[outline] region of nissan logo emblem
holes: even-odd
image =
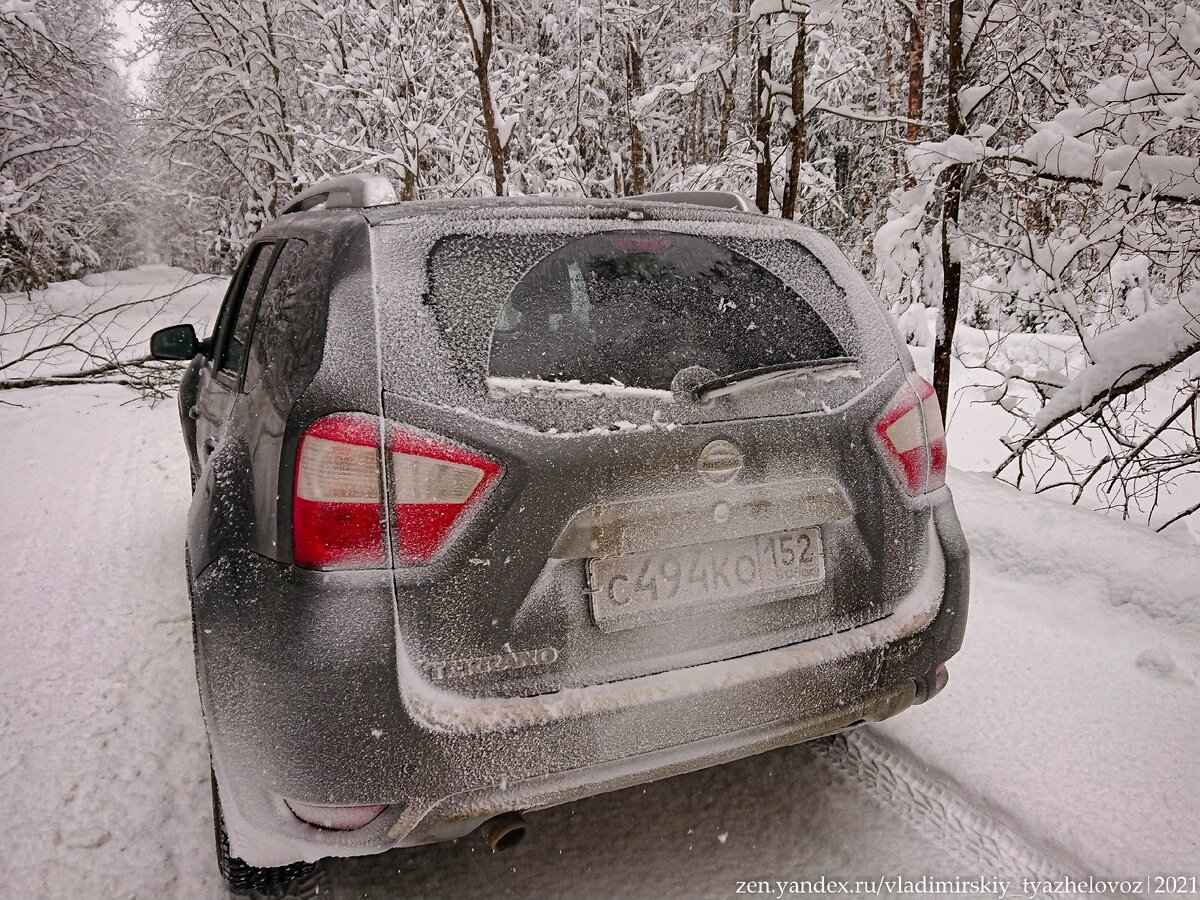
[[[712,484],[720,485],[732,482],[742,470],[744,462],[742,453],[737,446],[726,440],[720,439],[708,443],[702,450],[696,462],[697,472],[704,480]]]

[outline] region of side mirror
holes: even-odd
[[[190,360],[202,352],[203,348],[191,323],[161,329],[152,335],[150,345],[151,356],[158,360]]]

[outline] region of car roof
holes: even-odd
[[[596,198],[549,196],[523,197],[477,197],[407,201],[361,210],[372,225],[399,219],[419,217],[459,216],[465,214],[504,217],[519,217],[544,218],[552,216],[610,218],[628,218],[631,212],[649,213],[656,219],[689,219],[761,222],[763,218],[759,213],[693,203],[634,197],[600,199]]]
[[[303,189],[281,207],[281,216],[316,210],[393,208],[401,205],[391,181],[378,172],[360,172],[341,175],[319,181]],[[674,190],[641,194],[632,197],[612,198],[607,202],[619,206],[646,202],[736,210],[749,213],[758,212],[749,199],[740,193],[721,190]],[[593,205],[596,201],[583,198],[539,197],[461,198],[448,200],[418,201],[414,211],[412,201],[403,205],[407,211],[427,214],[431,211],[449,211],[462,208],[473,210],[508,209],[542,206],[564,207]]]
[[[306,233],[341,231],[356,222],[375,226],[410,220],[435,220],[574,219],[677,222],[719,222],[764,228],[778,236],[781,230],[811,232],[809,228],[792,221],[750,212],[689,201],[665,200],[659,195],[646,197],[594,198],[556,196],[470,197],[402,201],[366,207],[350,206],[318,207],[286,213],[267,221],[255,236],[256,240],[304,237]]]
[[[314,227],[319,230],[339,229],[352,222],[365,220],[371,226],[416,219],[547,219],[551,218],[674,221],[736,222],[748,225],[769,223],[803,228],[797,223],[738,210],[685,203],[633,198],[602,199],[539,196],[535,197],[480,197],[400,201],[392,204],[363,208],[347,207],[317,208],[286,213],[265,222],[255,237],[261,239],[303,235],[304,231]]]

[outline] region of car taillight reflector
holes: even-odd
[[[344,443],[308,434],[304,439],[297,479],[297,494],[303,499],[322,502],[379,503],[378,447]]]
[[[417,564],[429,561],[445,544],[455,526],[465,520],[465,514],[481,500],[499,475],[500,467],[496,462],[460,447],[408,432],[398,431],[392,435],[392,478],[395,503],[397,548],[404,561]]]
[[[908,379],[908,384],[899,391],[876,424],[875,431],[878,444],[908,493],[915,495],[937,489],[945,483],[946,465],[946,442],[939,404],[933,386],[913,373]]]
[[[284,801],[292,813],[299,819],[310,825],[329,830],[342,831],[356,830],[368,824],[380,815],[387,807],[382,804],[354,806],[316,806],[289,799]]]
[[[299,565],[319,567],[379,563],[384,557],[382,514],[380,487],[378,425],[371,419],[335,414],[314,422],[305,432],[298,449],[293,510],[293,545],[295,562]]]

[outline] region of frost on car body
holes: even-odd
[[[648,202],[497,200],[303,211],[266,226],[233,283],[221,324],[189,369],[183,421],[197,481],[189,527],[199,676],[230,853],[254,868],[460,837],[499,813],[539,807],[716,763],[887,717],[941,689],[945,662],[960,646],[966,610],[966,550],[943,477],[945,457],[937,410],[868,286],[826,239],[800,226],[744,213]],[[223,343],[237,338],[238,302],[259,303],[260,322],[243,333],[245,364],[231,367]],[[273,264],[258,281],[250,278],[267,246]]]

